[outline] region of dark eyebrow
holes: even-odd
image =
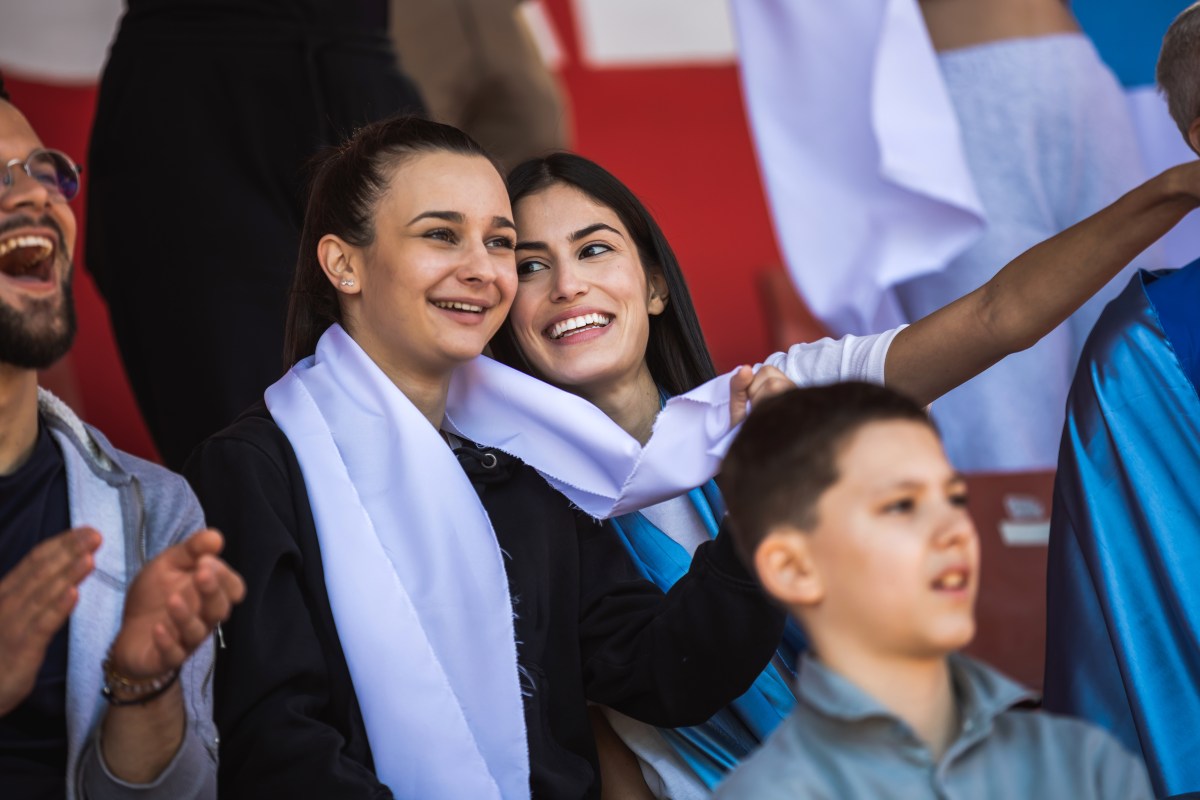
[[[411,225],[423,219],[431,218],[438,219],[458,224],[462,224],[466,221],[463,214],[459,212],[449,211],[426,211],[413,218],[408,224]],[[507,218],[502,216],[494,216],[492,219],[492,226],[515,230],[515,224]]]
[[[604,223],[596,223],[576,231],[568,236],[568,241],[573,243],[590,235],[600,230],[607,230],[621,237],[621,233],[611,226]],[[515,246],[515,250],[529,250],[548,251],[548,247],[544,242],[536,241],[519,241]]]
[[[426,211],[413,218],[408,224],[411,225],[423,219],[432,218],[460,224],[464,222],[464,217],[460,212],[446,211]]]
[[[601,230],[607,230],[621,237],[621,233],[609,225],[602,223],[595,223],[579,230],[569,235],[568,240],[573,243],[594,233]]]
[[[914,490],[923,488],[925,485],[923,481],[916,479],[901,479],[887,487],[883,487],[883,491],[904,490]],[[966,483],[965,475],[956,471],[946,479],[944,485],[949,486],[961,483]]]

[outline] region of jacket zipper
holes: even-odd
[[[147,534],[144,523],[144,499],[139,479],[131,475],[131,485],[136,501],[136,506],[134,510],[136,517],[136,529],[138,533],[139,559],[139,570],[144,567],[148,560]]]
[[[136,528],[138,532],[138,541],[140,561],[139,570],[145,566],[148,561],[148,536],[144,522],[145,517],[144,510],[144,499],[139,480],[135,476],[131,476],[131,486],[135,495],[136,505],[135,511],[136,517]],[[207,693],[215,670],[215,652],[214,657],[211,661],[201,685],[201,693]],[[223,636],[221,638],[221,647],[224,648]],[[220,629],[218,624],[217,635],[220,636]]]

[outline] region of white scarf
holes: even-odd
[[[601,519],[616,516],[676,497],[704,484],[715,475],[736,431],[729,428],[729,375],[720,376],[684,394],[671,398],[657,417],[651,438],[644,447],[589,401],[557,389],[537,379],[482,356],[457,369],[452,379],[446,407],[446,427],[469,439],[519,457],[588,514]]]
[[[378,776],[399,798],[513,798],[529,796],[529,766],[510,600],[502,556],[486,512],[464,472],[435,429],[340,326],[334,325],[320,338],[315,355],[300,362],[266,392],[266,405],[296,452],[311,504],[332,612],[364,718]],[[672,400],[660,415],[652,439],[644,449],[591,403],[481,356],[455,372],[447,405],[447,425],[460,435],[525,459],[583,510],[597,517],[618,514],[672,497],[704,483],[714,474],[732,436],[728,423],[728,375]]]

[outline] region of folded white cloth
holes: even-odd
[[[654,424],[652,437],[644,447],[589,401],[560,390],[530,376],[482,356],[457,370],[452,380],[446,410],[446,427],[459,435],[513,455],[537,469],[548,482],[594,518],[607,518],[667,500],[702,485],[716,473],[735,432],[730,429],[729,395],[731,374],[723,375],[668,401]]]

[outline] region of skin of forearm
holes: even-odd
[[[980,288],[912,325],[897,336],[886,364],[887,383],[924,403],[931,402],[1013,352],[1029,348],[1064,320],[1130,262],[1200,204],[1195,187],[1200,186],[1200,162],[1193,162],[1170,169],[1135,189],[1101,211],[1023,253]]]
[[[182,743],[186,722],[181,686],[177,683],[160,697],[143,705],[109,707],[103,723],[101,743],[102,757],[110,772],[120,779],[133,784],[142,784],[154,781],[168,765]]]
[[[996,338],[1022,349],[1033,345],[1088,299],[1148,247],[1164,235],[1200,203],[1196,196],[1186,193],[1186,173],[1200,178],[1200,164],[1189,164],[1165,172],[1089,218],[1022,254],[982,287],[981,315]]]

